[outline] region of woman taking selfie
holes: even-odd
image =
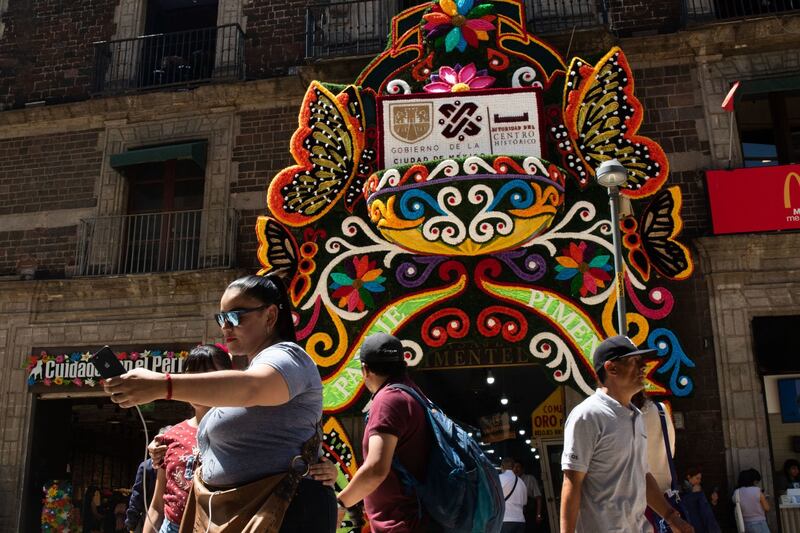
[[[226,524],[226,531],[327,533],[335,531],[337,510],[333,489],[307,475],[330,468],[316,463],[319,453],[319,423],[322,413],[322,384],[317,368],[306,352],[297,344],[288,298],[282,282],[276,277],[246,276],[232,282],[221,297],[220,312],[215,315],[231,355],[246,355],[249,365],[245,371],[230,370],[172,376],[141,369],[136,369],[106,381],[105,388],[114,402],[126,408],[160,399],[173,399],[212,407],[200,423],[197,436],[201,463],[200,476],[195,476],[192,494],[179,531],[205,530],[208,525]]]

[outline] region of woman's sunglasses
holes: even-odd
[[[232,327],[236,327],[240,325],[242,315],[268,307],[268,305],[267,304],[252,308],[241,309],[216,313],[214,317],[216,321],[221,328],[225,326],[226,323]]]

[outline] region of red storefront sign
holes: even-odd
[[[728,171],[722,170],[707,171],[706,174],[714,234],[721,234],[800,229],[800,164],[768,167],[745,168]]]

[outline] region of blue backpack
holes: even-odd
[[[415,493],[421,505],[436,522],[447,532],[481,533],[497,533],[501,530],[505,504],[502,489],[497,471],[474,440],[430,401],[412,388],[402,384],[390,384],[389,388],[399,389],[407,393],[423,406],[432,431],[433,438],[428,465],[427,478],[423,481],[417,480],[395,457],[392,464],[403,484]]]

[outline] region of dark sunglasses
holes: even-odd
[[[265,304],[257,307],[221,312],[215,314],[214,317],[216,321],[221,328],[225,326],[226,323],[232,327],[236,327],[240,325],[242,315],[268,307],[269,305]]]

